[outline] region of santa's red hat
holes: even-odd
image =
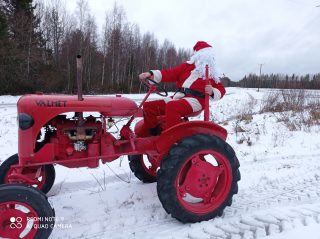
[[[194,51],[198,51],[204,48],[213,47],[206,42],[204,41],[199,41],[194,45],[193,49]]]

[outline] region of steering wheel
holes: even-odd
[[[166,97],[168,96],[168,92],[157,82],[152,79],[148,78],[144,79],[140,79],[141,83],[145,86],[149,88],[153,85],[156,89],[155,93],[161,96]]]

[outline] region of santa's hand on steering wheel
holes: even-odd
[[[155,87],[155,93],[159,95],[164,97],[168,96],[168,92],[157,82],[154,79],[154,77],[152,71],[148,71],[150,72],[145,72],[140,74],[139,76],[139,80],[140,80],[142,84],[149,88],[152,86],[153,87]]]
[[[148,72],[146,72],[139,74],[139,78],[140,80],[144,80],[149,78],[150,79],[154,79],[153,73],[150,71]]]

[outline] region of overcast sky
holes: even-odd
[[[240,80],[246,73],[259,73],[259,64],[263,62],[262,73],[293,73],[300,74],[320,72],[320,6],[320,0],[218,0],[117,0],[116,2],[125,9],[128,21],[138,24],[142,33],[150,30],[161,43],[166,38],[175,44],[177,48],[182,47],[191,49],[197,40],[203,40],[209,42],[214,48],[216,52],[216,60],[220,70],[233,80]],[[101,30],[105,17],[105,12],[111,10],[114,4],[115,0],[88,0],[91,12],[96,18],[97,25]],[[76,7],[76,0],[66,0],[69,11],[74,11]]]

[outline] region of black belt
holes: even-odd
[[[177,92],[180,92],[185,94],[189,94],[193,96],[198,97],[205,98],[205,94],[201,92],[194,90],[193,90],[189,88],[185,88],[181,87],[183,88],[179,88]]]

